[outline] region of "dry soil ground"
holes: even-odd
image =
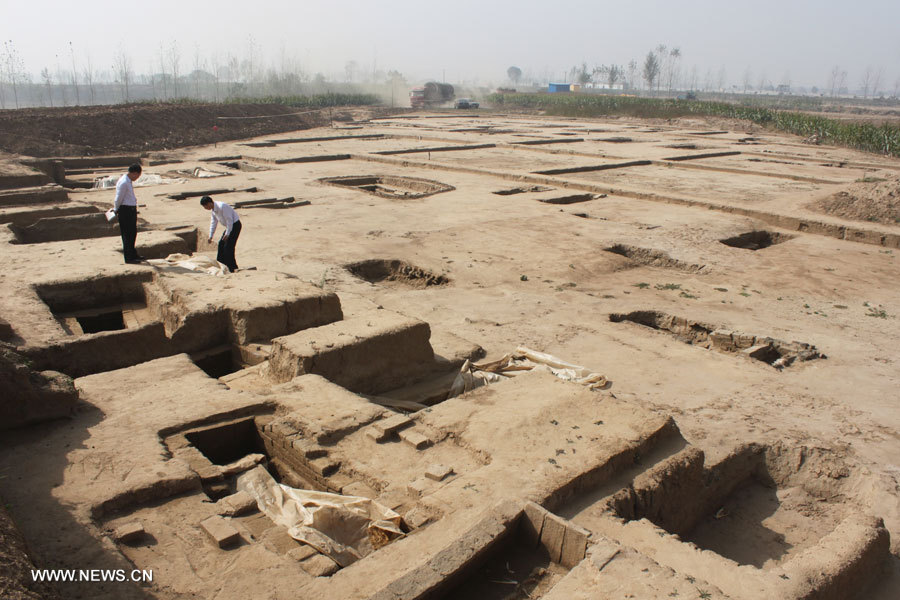
[[[895,597],[900,593],[900,411],[898,405],[900,226],[842,219],[814,208],[843,191],[897,181],[900,161],[838,148],[804,145],[798,138],[738,128],[712,129],[701,120],[662,124],[623,119],[591,120],[485,113],[437,113],[386,117],[146,156],[144,173],[183,178],[137,189],[145,254],[166,254],[166,226],[199,228],[198,252],[215,253],[205,239],[209,215],[193,197],[175,201],[170,193],[219,189],[214,198],[233,204],[256,199],[294,197],[294,202],[239,207],[243,227],[236,256],[242,271],[221,278],[189,273],[155,275],[152,266],[122,266],[116,236],[31,243],[11,229],[0,255],[0,314],[13,328],[12,340],[40,366],[71,373],[82,400],[75,418],[5,432],[0,457],[0,492],[39,566],[154,569],[152,585],[82,583],[56,586],[64,597],[205,598],[282,597],[425,597],[433,593],[478,597],[730,598]],[[419,454],[398,441],[389,453],[362,432],[391,413],[347,391],[380,396],[403,386],[346,377],[398,349],[375,346],[332,371],[311,369],[333,382],[278,376],[285,363],[269,340],[302,327],[255,336],[232,333],[229,343],[260,342],[265,363],[215,381],[191,363],[202,343],[149,355],[117,346],[122,359],[90,358],[114,332],[68,336],[56,307],[62,288],[117,277],[155,285],[183,315],[221,305],[232,315],[327,292],[339,297],[347,330],[303,339],[320,353],[366,336],[384,310],[429,323],[436,352],[445,357],[467,355],[440,342],[450,333],[483,347],[489,360],[526,345],[604,374],[612,384],[596,393],[530,374],[413,413],[414,427],[434,444]],[[212,512],[213,485],[173,449],[178,432],[248,415],[293,419],[292,436],[335,427],[306,458],[339,457],[339,471],[406,515],[414,533],[327,577],[297,558],[296,543],[262,517],[239,522],[242,545],[227,552],[212,545],[197,524]],[[479,580],[472,568],[441,571],[442,557],[468,556],[502,531],[527,528],[526,500],[543,505],[566,528],[590,532],[586,560],[568,564],[552,540],[541,540],[548,557],[493,563]],[[105,209],[112,204],[112,190],[69,190],[67,202]],[[109,534],[117,525],[140,519],[149,537],[135,545],[115,543]],[[441,487],[427,487],[420,473],[432,461],[452,465],[457,476]],[[751,454],[764,461],[734,477],[728,470]],[[169,335],[184,324],[157,307]],[[206,180],[186,176],[198,167],[226,174]],[[447,592],[452,572],[468,586]],[[113,172],[99,170],[71,177],[86,180]],[[727,493],[708,490],[733,477]]]

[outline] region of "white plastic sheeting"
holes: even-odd
[[[584,385],[592,390],[601,389],[606,386],[608,382],[605,376],[591,371],[585,367],[566,362],[552,355],[535,351],[519,345],[514,352],[506,354],[499,360],[486,363],[472,363],[468,360],[464,363],[452,385],[448,398],[457,396],[484,385],[495,383],[514,376],[517,372],[538,369],[546,370],[563,380],[575,382]]]
[[[199,254],[190,255],[177,253],[168,255],[165,259],[148,259],[146,262],[159,270],[169,272],[183,272],[187,271],[204,273],[216,276],[222,276],[229,273],[228,267],[212,258],[205,255]]]
[[[179,183],[185,183],[187,180],[183,178],[166,178],[156,174],[144,173],[138,179],[133,182],[133,187],[139,187],[155,185]],[[92,189],[110,189],[115,188],[117,182],[121,175],[110,175],[95,179]]]
[[[330,558],[343,567],[348,565],[404,534],[401,528],[402,516],[368,498],[293,488],[276,482],[264,467],[258,466],[237,478],[237,488],[246,492],[257,501],[258,507],[275,523],[286,527],[292,538],[309,545]]]

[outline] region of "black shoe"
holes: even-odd
[[[140,261],[138,262],[147,260],[144,257],[139,255],[135,255],[134,260],[138,261]]]

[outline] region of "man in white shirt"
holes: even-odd
[[[123,246],[124,263],[131,264],[139,263],[144,260],[135,250],[135,246],[137,230],[137,202],[132,183],[142,175],[142,168],[140,164],[132,164],[129,168],[127,173],[122,175],[117,182],[114,204],[114,210],[118,219]]]
[[[238,268],[235,258],[235,247],[242,228],[239,216],[230,205],[220,201],[214,201],[208,196],[202,196],[200,203],[205,209],[212,211],[208,241],[211,242],[219,221],[225,226],[225,231],[218,244],[217,260],[227,266],[231,272],[235,272]]]

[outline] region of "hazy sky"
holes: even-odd
[[[761,0],[737,2],[702,0],[661,1],[513,0],[376,0],[371,2],[336,0],[107,1],[101,0],[0,0],[0,39],[12,41],[27,70],[36,76],[42,67],[71,69],[70,41],[79,70],[89,54],[95,70],[109,69],[119,48],[130,54],[136,73],[159,71],[159,48],[177,43],[181,56],[181,73],[190,72],[198,47],[203,59],[230,54],[246,59],[250,48],[268,64],[280,65],[282,55],[297,61],[304,71],[342,78],[346,62],[354,59],[365,71],[397,69],[413,82],[429,78],[502,84],[509,65],[557,80],[574,64],[627,64],[632,58],[640,64],[649,50],[660,44],[680,48],[682,69],[689,72],[696,64],[701,81],[710,69],[717,73],[724,64],[729,83],[740,84],[749,67],[754,87],[763,74],[776,85],[787,77],[795,86],[825,85],[833,65],[848,70],[847,85],[855,88],[867,66],[884,69],[881,88],[892,91],[900,73],[900,0]]]

